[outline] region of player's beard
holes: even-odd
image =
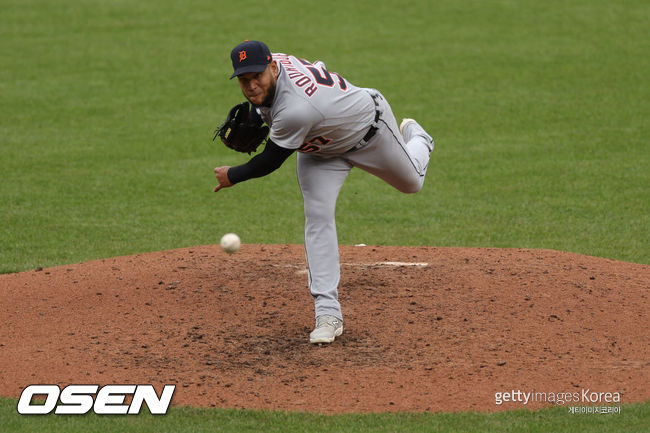
[[[276,90],[276,82],[273,82],[270,86],[267,94],[265,98],[260,106],[265,107],[271,107],[272,104],[275,96]]]

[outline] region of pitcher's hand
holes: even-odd
[[[231,166],[221,166],[214,169],[215,174],[219,184],[214,190],[214,192],[218,192],[222,188],[230,187],[233,185],[228,177],[228,171]]]

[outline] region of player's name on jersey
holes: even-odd
[[[318,87],[311,77],[310,77],[298,69],[296,65],[291,61],[290,56],[283,54],[274,54],[274,59],[283,65],[289,79],[298,87],[303,88],[306,95],[310,97],[318,90]]]

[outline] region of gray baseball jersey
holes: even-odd
[[[316,153],[323,158],[343,154],[358,144],[374,121],[375,105],[368,91],[353,85],[337,74],[328,72],[322,62],[311,63],[290,55],[275,53],[273,57],[279,67],[275,97],[271,107],[257,108],[263,119],[270,127],[270,139],[279,146],[305,153]]]

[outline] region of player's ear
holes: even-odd
[[[278,68],[277,64],[275,60],[273,60],[269,65],[273,74],[276,79],[278,75]]]

